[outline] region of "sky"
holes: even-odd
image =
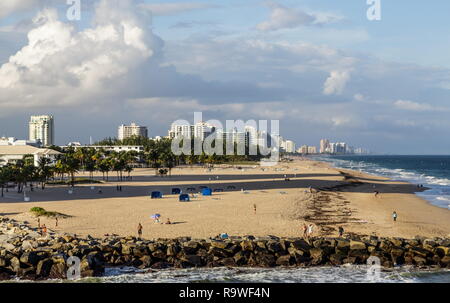
[[[280,120],[280,134],[300,145],[319,145],[319,140],[324,138],[366,148],[376,153],[407,154],[450,154],[450,61],[447,56],[450,51],[450,1],[381,0],[380,20],[368,20],[368,0],[246,0],[206,1],[184,0],[164,1],[134,0],[81,0],[80,20],[68,20],[66,0],[1,0],[0,5],[0,136],[28,137],[27,123],[31,114],[51,114],[55,116],[56,143],[61,145],[74,141],[88,143],[91,136],[95,140],[116,136],[118,125],[134,122],[148,127],[150,136],[165,136],[172,122],[179,119],[193,121],[194,112],[202,112],[204,119],[229,120]]]

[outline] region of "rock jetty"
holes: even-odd
[[[134,237],[108,237],[97,239],[90,237],[83,238],[67,234],[62,235],[52,234],[43,237],[34,229],[23,222],[19,222],[0,216],[0,280],[16,278],[34,280],[57,279],[66,279],[69,265],[67,261],[73,255],[80,259],[81,277],[103,276],[106,267],[131,266],[142,269],[186,268],[197,267],[278,267],[338,266],[345,264],[366,264],[369,257],[374,256],[379,257],[382,267],[392,267],[396,265],[411,265],[421,267],[450,268],[450,239],[435,238],[431,239],[419,237],[412,239],[390,238],[381,238],[373,236],[351,235],[344,238],[313,238],[308,241],[300,238],[295,239],[281,238],[272,236],[256,238],[252,236],[234,237],[225,240],[215,239],[193,239],[186,237],[171,239],[141,240]]]

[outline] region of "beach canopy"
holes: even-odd
[[[161,215],[159,214],[153,214],[151,217],[152,219],[156,219],[161,217]]]
[[[212,194],[212,189],[210,188],[204,188],[202,191],[202,195],[205,196],[211,196]]]
[[[180,202],[189,202],[190,200],[190,198],[188,194],[180,194],[179,199]]]
[[[163,194],[159,191],[153,191],[151,194],[151,198],[154,199],[162,198],[163,196]]]
[[[181,192],[182,192],[180,188],[172,188],[172,194],[181,194]]]

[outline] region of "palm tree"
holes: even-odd
[[[37,169],[38,177],[38,179],[41,183],[41,187],[43,191],[45,188],[46,183],[53,175],[53,169],[50,167],[51,161],[49,158],[43,157],[39,159]]]

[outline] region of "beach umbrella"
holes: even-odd
[[[159,214],[153,214],[151,217],[152,219],[156,219],[161,217],[161,215]]]

